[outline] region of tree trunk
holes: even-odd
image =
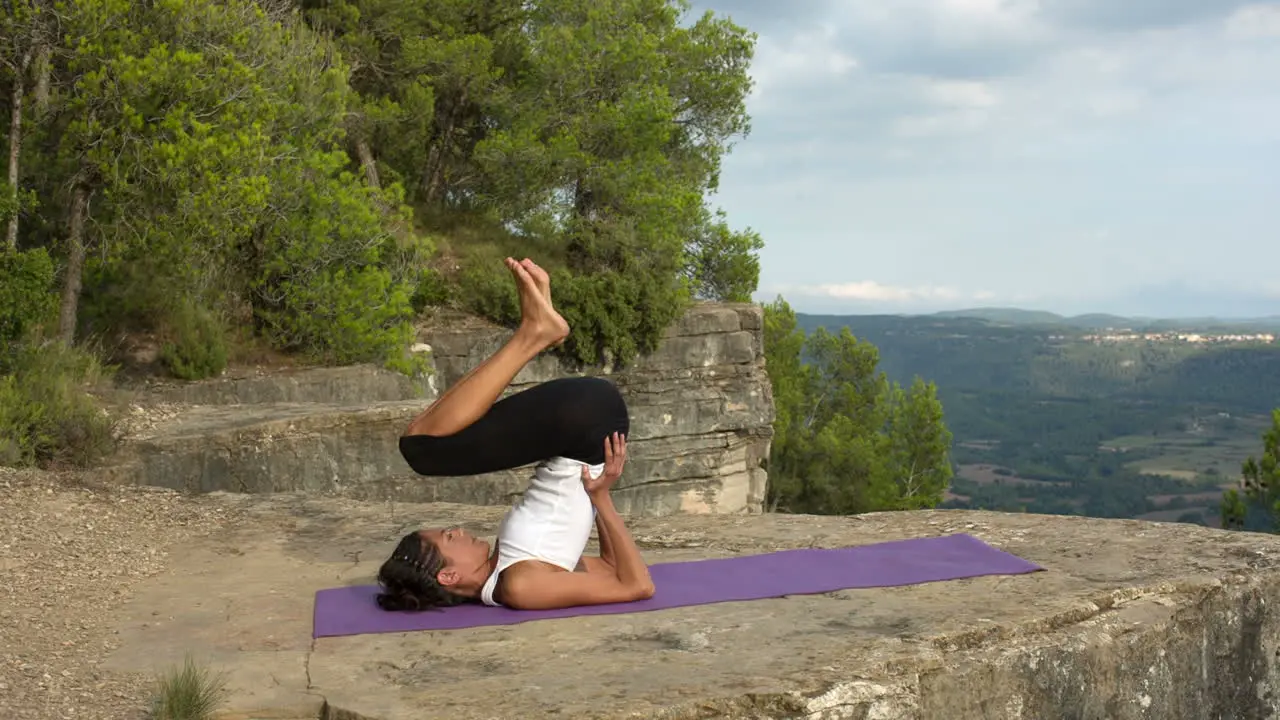
[[[88,189],[82,184],[77,184],[73,192],[69,225],[68,246],[68,257],[60,307],[59,324],[59,339],[66,346],[71,346],[75,339],[79,300],[82,286],[82,277],[86,255],[86,247],[84,234],[88,210]]]
[[[375,160],[370,147],[365,139],[360,139],[356,141],[356,150],[360,164],[366,175],[367,180],[372,187],[380,189],[380,181]]]
[[[50,45],[41,43],[36,49],[34,64],[36,83],[33,94],[34,106],[38,116],[42,114],[47,110],[50,90],[50,79],[52,67]]]
[[[6,232],[6,247],[11,251],[16,251],[19,225],[19,213],[17,207],[19,195],[19,164],[21,149],[21,138],[22,104],[25,92],[26,73],[31,61],[31,52],[27,51],[23,56],[19,67],[15,69],[11,99],[11,120],[9,138],[8,182],[11,201],[13,205],[13,214],[8,220]]]
[[[439,134],[429,151],[428,160],[424,174],[424,191],[423,198],[427,204],[433,204],[438,201],[442,192],[444,169],[447,151],[452,142],[458,118],[468,99],[468,92],[464,89],[455,102],[450,104],[448,112],[441,123]]]
[[[357,157],[371,187],[381,190],[380,179],[375,160],[368,142],[360,138],[356,143]],[[391,223],[389,230],[398,238],[403,240],[412,236],[412,228],[399,219],[394,219]],[[386,216],[393,215],[393,208],[386,203],[386,198],[379,194],[375,200],[376,206]]]
[[[423,180],[423,201],[429,205],[434,205],[438,198],[442,181],[445,150],[444,146],[449,140],[448,133],[442,133],[432,145],[429,152]]]

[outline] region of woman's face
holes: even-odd
[[[420,531],[419,535],[436,546],[445,562],[440,573],[453,571],[464,577],[469,577],[489,560],[491,548],[489,543],[458,527],[440,529],[427,529]]]

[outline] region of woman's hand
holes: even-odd
[[[603,472],[597,477],[591,477],[590,468],[584,465],[582,469],[582,480],[587,493],[593,497],[603,494],[608,494],[612,487],[621,476],[626,459],[626,440],[624,435],[615,432],[604,440],[605,463]]]

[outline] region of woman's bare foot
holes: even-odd
[[[518,262],[531,277],[535,285],[554,311],[554,304],[552,300],[549,274],[542,268],[529,258],[525,258]],[[552,344],[557,345],[563,342],[563,337]]]
[[[557,313],[531,273],[519,262],[507,257],[505,262],[516,280],[520,300],[522,319],[518,333],[523,333],[545,348],[562,343],[569,333],[569,327],[566,321]]]
[[[529,258],[525,258],[521,262],[534,281],[537,286],[549,303],[554,307],[551,295],[549,274],[542,268]]]

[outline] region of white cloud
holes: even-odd
[[[1057,137],[1083,137],[1102,126],[1133,122],[1173,126],[1210,113],[1232,116],[1252,135],[1280,132],[1262,110],[1278,96],[1266,90],[1274,81],[1280,43],[1224,43],[1227,33],[1260,37],[1280,32],[1280,3],[1254,4],[1206,23],[1121,32],[1089,32],[1050,25],[1036,10],[1040,0],[902,0],[888,3],[856,0],[840,6],[839,14],[804,34],[762,38],[753,73],[768,104],[753,103],[757,132],[765,127],[774,112],[778,123],[840,126],[838,137],[852,143],[877,144],[886,136],[899,140],[967,137],[985,132],[988,141],[1006,148],[1024,140],[1054,143]],[[1254,107],[1226,109],[1203,99],[1229,92]]]
[[[858,67],[858,60],[837,45],[835,26],[826,23],[816,31],[798,32],[781,41],[765,36],[759,37],[751,71],[755,83],[752,100],[757,104],[776,87],[811,87],[846,74]]]
[[[903,138],[956,135],[977,132],[985,126],[988,118],[987,114],[979,111],[954,111],[901,117],[895,121],[893,127],[893,135]]]
[[[1009,37],[1020,33],[1041,32],[1036,0],[895,0],[889,3],[878,0],[843,3],[841,17],[845,22],[873,27],[880,31],[901,31],[912,28],[924,35],[943,42],[969,42],[1001,36]]]
[[[1225,32],[1229,37],[1240,38],[1269,38],[1280,37],[1280,3],[1249,5],[1238,9],[1225,20]]]
[[[847,0],[833,8],[832,22],[839,26],[842,38],[869,70],[891,73],[924,74],[942,77],[970,78],[1015,67],[1027,56],[1042,53],[1052,36],[1052,28],[1045,26],[1037,14],[1037,0]]]
[[[894,122],[892,130],[895,135],[902,137],[957,134],[977,131],[984,127],[990,117],[992,108],[998,105],[999,97],[992,83],[979,81],[925,78],[920,93],[925,103],[932,107],[929,111],[900,117]]]
[[[950,301],[966,299],[989,299],[993,295],[987,292],[965,293],[950,287],[940,286],[924,286],[912,287],[888,285],[873,281],[854,281],[850,282],[779,288],[780,291],[795,295],[853,301],[896,303],[924,301]]]
[[[929,80],[925,92],[938,104],[952,107],[979,108],[991,107],[997,104],[999,98],[990,83],[978,81],[950,80]]]

